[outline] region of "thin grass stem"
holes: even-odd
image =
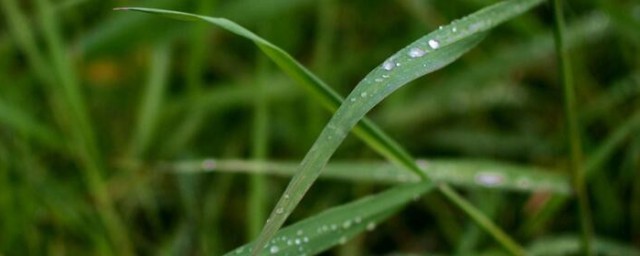
[[[586,187],[584,170],[582,166],[582,152],[580,136],[580,128],[577,117],[577,111],[575,95],[575,89],[571,69],[571,65],[567,48],[565,45],[565,24],[561,0],[553,0],[553,7],[555,19],[554,34],[558,59],[561,82],[563,86],[564,96],[564,104],[568,137],[568,142],[570,149],[570,171],[572,175],[572,181],[578,201],[579,207],[579,216],[582,233],[582,248],[584,255],[593,255],[593,250],[591,241],[593,236],[593,229],[591,219]]]

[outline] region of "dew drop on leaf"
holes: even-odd
[[[396,66],[397,65],[393,59],[388,59],[382,64],[382,68],[388,71],[389,71],[395,68]]]
[[[414,47],[409,50],[408,55],[412,58],[422,57],[426,52],[420,48]]]
[[[428,41],[429,46],[434,49],[437,49],[440,45],[440,43],[436,40],[432,39]]]
[[[367,225],[366,229],[369,231],[373,231],[374,230],[376,226],[375,222],[369,222]]]
[[[481,173],[476,174],[474,178],[477,183],[481,185],[490,187],[499,185],[503,183],[505,178],[502,174],[494,172],[479,172]]]
[[[351,221],[350,220],[346,220],[343,224],[342,226],[344,229],[348,229],[351,225]]]
[[[270,253],[274,254],[278,252],[279,252],[279,247],[274,245],[275,246],[271,246],[270,251]]]

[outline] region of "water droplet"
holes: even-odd
[[[341,244],[345,244],[347,242],[347,238],[345,236],[341,236],[343,237],[340,237],[339,242]]]
[[[306,244],[307,243],[309,242],[309,238],[308,237],[304,237],[303,240]]]
[[[494,172],[481,172],[477,174],[476,174],[474,178],[477,183],[485,186],[490,187],[499,185],[504,182],[504,177],[502,174]]]
[[[336,224],[332,224],[331,226],[331,230],[336,230],[337,229],[337,225]]]
[[[296,244],[300,244],[300,238],[296,238]]]
[[[203,161],[201,165],[201,168],[206,171],[211,171],[215,169],[216,167],[216,161],[212,159],[207,159]]]
[[[376,223],[374,222],[369,222],[367,225],[366,229],[369,231],[373,231],[376,227]]]
[[[439,30],[443,28],[443,26],[442,25],[438,27]]]
[[[270,249],[270,253],[274,254],[278,252],[279,252],[279,247],[274,245],[274,247],[273,245]]]
[[[367,97],[367,93],[365,92],[361,93],[360,96],[364,98]]]
[[[391,77],[387,74],[383,74],[382,77],[384,78],[388,78]]]
[[[281,207],[276,209],[276,214],[282,214],[284,211],[285,210]]]
[[[342,226],[344,229],[348,229],[351,225],[351,221],[350,220],[346,220],[343,224]]]
[[[328,226],[324,225],[322,227],[323,232],[324,231],[328,231],[329,230]]]
[[[285,200],[288,200],[290,198],[289,194],[285,194],[284,197]]]
[[[437,41],[433,39],[432,39],[428,41],[429,46],[434,49],[437,49],[440,45],[441,44]]]
[[[376,77],[375,82],[381,82],[384,80],[381,78],[377,78]]]
[[[383,69],[389,71],[396,67],[396,62],[392,59],[391,58],[387,60],[382,64]]]
[[[287,246],[288,244],[289,246],[293,245],[293,240],[288,240],[287,242]]]
[[[457,29],[454,25],[454,27],[452,27],[451,31],[455,33],[456,31],[457,33]]]
[[[412,58],[422,57],[426,52],[420,48],[414,47],[409,50],[408,55]]]
[[[355,218],[355,222],[357,223],[360,223],[362,220],[360,216],[358,216]]]
[[[301,236],[303,234],[303,230],[299,230],[295,233],[299,236]]]
[[[235,253],[237,254],[241,254],[244,250],[244,247],[239,247],[241,248],[236,249]]]

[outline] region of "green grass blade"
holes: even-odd
[[[476,35],[462,41],[436,48],[425,58],[420,58],[410,61],[406,51],[402,51],[394,56],[380,67],[368,75],[353,91],[345,102],[337,111],[324,129],[303,160],[280,200],[277,204],[255,246],[260,249],[275,233],[294,209],[319,175],[321,171],[335,151],[345,138],[347,134],[366,113],[394,91],[414,79],[447,65],[475,46],[482,39],[484,35]],[[425,47],[430,37],[425,37],[411,45],[410,47]],[[386,78],[385,82],[377,81]],[[394,65],[390,69],[389,65]]]
[[[630,136],[636,133],[640,130],[640,111],[636,111],[627,121],[622,124],[604,140],[599,148],[587,157],[587,161],[585,165],[585,175],[587,180],[593,179],[603,167],[604,163],[613,157],[616,150],[620,148],[625,142],[629,140]],[[535,233],[536,229],[545,226],[541,224],[549,221],[549,219],[556,215],[569,200],[567,196],[556,195],[549,200],[540,212],[523,224],[523,231],[528,234]]]
[[[568,195],[572,192],[567,176],[533,167],[523,166],[486,160],[462,159],[449,160],[443,159],[418,159],[418,164],[427,175],[436,182],[442,182],[463,187],[496,189],[502,191],[516,191],[529,192],[544,191],[562,195]],[[286,177],[294,176],[298,163],[294,162],[276,162],[268,161],[264,162],[239,159],[205,159],[201,160],[185,161],[161,164],[159,170],[178,173],[205,173],[209,172],[232,173],[261,173]],[[371,182],[387,184],[397,184],[420,181],[420,177],[392,164],[383,162],[330,162],[324,169],[320,178],[344,180],[358,182]]]
[[[61,99],[64,103],[64,113],[57,113],[65,117],[65,125],[71,138],[71,142],[84,176],[85,182],[95,201],[96,212],[101,218],[114,249],[121,255],[130,255],[134,251],[124,224],[116,210],[112,199],[106,188],[106,183],[102,175],[104,164],[90,116],[90,112],[85,100],[80,81],[72,60],[68,56],[68,50],[65,45],[58,15],[49,0],[39,0],[34,2],[42,27],[43,37],[49,51],[49,56],[51,64],[51,72],[58,88],[53,89],[61,91]]]
[[[148,81],[142,95],[143,97],[139,106],[135,130],[132,139],[131,149],[134,156],[138,156],[143,155],[149,145],[151,139],[156,128],[158,118],[162,104],[164,93],[167,83],[166,74],[168,74],[170,59],[170,48],[168,44],[164,43],[160,43],[159,45],[155,46],[150,61],[150,70],[148,76]]]
[[[266,159],[268,154],[269,130],[269,106],[266,97],[266,92],[268,88],[265,79],[270,64],[265,56],[261,55],[257,57],[257,75],[255,99],[253,111],[252,148],[251,147],[252,158],[260,163]],[[267,181],[261,173],[254,173],[250,179],[250,193],[248,211],[250,214],[250,218],[248,230],[249,239],[252,239],[258,235],[261,227],[266,218],[267,213],[266,196],[267,192],[266,188]],[[258,164],[258,170],[264,168]]]
[[[18,2],[11,0],[0,0],[1,11],[6,18],[6,25],[10,36],[17,42],[20,49],[25,53],[30,65],[38,79],[44,83],[51,84],[51,80],[49,76],[49,64],[44,56],[44,53],[38,48],[35,37],[35,34],[31,26],[27,15],[20,10]]]
[[[160,14],[167,17],[183,20],[203,20],[219,26],[231,32],[251,40],[285,72],[319,99],[324,106],[334,113],[343,101],[341,97],[320,79],[294,59],[286,52],[248,30],[226,19],[209,17],[179,12],[147,8],[126,8],[116,8],[116,10],[129,10],[146,12],[156,14]],[[372,147],[390,160],[407,167],[422,176],[422,174],[414,163],[412,159],[406,151],[388,136],[372,122],[365,118],[357,128],[353,131],[364,140]],[[475,29],[483,28],[482,26],[473,28]]]
[[[528,255],[577,255],[583,251],[581,248],[581,238],[577,236],[567,235],[564,236],[548,237],[537,240],[528,247]],[[607,239],[599,238],[594,238],[593,243],[593,252],[598,255],[615,255],[640,256],[640,250],[618,242]]]
[[[319,214],[296,223],[277,232],[275,237],[259,250],[260,254],[297,255],[314,255],[334,246],[344,243],[358,234],[368,230],[373,230],[377,224],[383,221],[399,210],[402,206],[433,189],[433,184],[429,182],[418,183],[399,186],[375,195],[362,198],[356,201],[332,208]],[[248,243],[225,255],[251,255],[255,243]]]
[[[592,220],[585,181],[585,171],[583,167],[582,146],[580,138],[580,131],[582,128],[578,122],[576,101],[571,64],[565,38],[565,24],[562,4],[562,0],[554,0],[553,3],[555,19],[554,34],[555,42],[557,52],[560,75],[564,93],[564,106],[568,137],[567,140],[570,150],[570,169],[572,176],[572,182],[577,198],[579,207],[578,212],[582,231],[583,247],[583,253],[586,255],[593,255],[593,251],[591,242],[593,235],[593,227]]]
[[[64,142],[60,139],[60,135],[45,125],[40,123],[26,113],[19,109],[9,105],[0,98],[0,123],[17,131],[22,132],[27,136],[33,139],[42,145],[51,149],[61,151],[67,151]]]
[[[277,219],[267,225],[262,240],[276,232],[277,228],[282,225],[287,216],[302,197],[303,192],[308,189],[324,164],[330,157],[350,129],[363,117],[365,113],[393,91],[408,82],[431,71],[438,69],[454,60],[480,40],[484,31],[488,30],[501,23],[524,12],[543,1],[532,0],[530,1],[515,1],[503,2],[481,10],[455,23],[424,37],[387,61],[380,68],[373,71],[363,82],[364,86],[357,87],[347,103],[345,109],[351,109],[349,102],[355,102],[358,97],[371,97],[363,101],[365,105],[358,103],[360,106],[350,113],[338,113],[333,117],[342,127],[328,125],[326,131],[322,133],[318,141],[330,141],[337,138],[332,144],[321,143],[327,148],[318,155],[309,154],[306,158],[315,162],[303,161],[302,166],[313,166],[315,170],[312,175],[297,176],[307,178],[307,182],[292,200],[285,200],[278,205],[272,214]],[[254,41],[268,56],[295,79],[304,83],[311,81],[316,83],[311,85],[317,88],[317,84],[324,85],[316,77],[307,70],[303,68],[286,53],[256,35],[232,22],[225,19],[207,17],[171,11],[143,8],[118,8],[124,10],[132,10],[155,13],[183,20],[204,20],[215,24]],[[374,143],[373,147],[377,149],[383,148],[391,152],[391,159],[402,164],[422,176],[422,174],[410,158],[397,144],[379,146]],[[331,91],[323,89],[314,91],[322,96],[326,105],[340,98]],[[417,58],[417,60],[433,60],[430,62],[414,61],[407,61],[414,58],[406,55],[422,56],[429,50],[433,50],[428,56],[436,58]],[[383,88],[362,88],[375,83],[388,85]],[[389,77],[381,76],[384,72],[395,68],[394,75]],[[370,129],[367,134],[374,135],[382,134],[378,129]],[[402,68],[397,68],[390,66],[403,63],[408,65]],[[295,176],[291,186],[296,189],[298,182]],[[280,204],[284,204],[289,209],[285,210]],[[422,47],[422,49],[409,49],[415,47]],[[347,121],[342,124],[339,120]],[[286,214],[277,214],[282,211]],[[310,152],[315,152],[313,147]],[[387,81],[377,81],[382,79]]]
[[[473,207],[468,201],[463,200],[463,198],[452,190],[451,188],[442,184],[440,187],[440,191],[446,195],[452,201],[466,212],[478,225],[482,227],[486,230],[493,231],[494,238],[500,242],[511,254],[516,255],[524,255],[523,249],[509,237],[506,233],[502,232],[496,224],[495,224],[487,217],[478,210]]]

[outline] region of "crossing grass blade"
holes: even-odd
[[[435,182],[442,182],[463,187],[476,187],[508,191],[535,192],[544,191],[559,195],[568,195],[572,192],[568,179],[565,175],[538,168],[485,160],[465,159],[429,159],[418,159],[418,164],[427,175]],[[294,174],[299,163],[293,162],[254,161],[239,159],[205,159],[201,160],[184,161],[160,164],[159,170],[178,174],[197,173],[260,173],[288,177]],[[358,182],[372,182],[386,184],[400,184],[410,182],[420,182],[420,177],[392,164],[383,162],[348,162],[330,162],[324,169],[320,178],[343,180]]]
[[[544,1],[540,0],[526,0],[524,1],[507,1],[492,5],[419,39],[391,57],[362,80],[336,112],[332,119],[320,135],[301,164],[299,170],[273,211],[255,246],[259,249],[273,236],[305,194],[346,135],[364,116],[372,108],[398,88],[415,79],[445,66],[454,61],[481,41],[486,31],[505,21],[521,14]],[[115,10],[131,10],[152,13],[183,20],[203,20],[219,26],[251,40],[282,69],[296,80],[307,86],[311,86],[311,91],[320,96],[326,106],[332,109],[340,102],[340,98],[314,75],[299,64],[285,52],[244,28],[226,19],[208,17],[173,11],[144,8],[124,7]],[[365,140],[377,142],[384,142],[388,144],[371,144],[375,148],[393,161],[406,167],[425,179],[428,179],[406,153],[396,144],[389,140],[375,140],[381,137],[381,131],[370,125],[365,127],[372,128],[365,131]],[[507,237],[496,226],[485,220],[476,219],[482,214],[466,203],[463,209],[475,220],[481,221],[484,228],[497,237]],[[521,252],[510,239],[505,247],[515,254]],[[452,195],[454,191],[447,189],[447,195]],[[455,202],[462,202],[459,196]],[[445,185],[440,188],[449,188]]]
[[[430,181],[399,186],[387,190],[379,194],[362,198],[356,201],[332,208],[319,214],[296,223],[279,231],[266,247],[261,246],[259,251],[253,254],[302,255],[314,255],[334,246],[344,243],[358,234],[368,230],[372,230],[379,224],[399,210],[402,206],[428,192],[433,189],[433,185]],[[249,243],[229,252],[225,255],[251,255],[254,249],[254,243]]]

